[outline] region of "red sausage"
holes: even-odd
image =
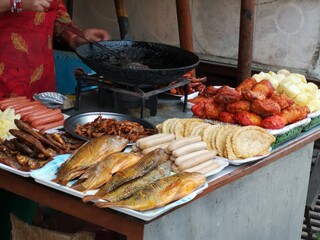
[[[4,99],[0,101],[0,106],[2,103],[13,102],[18,101],[23,99],[27,99],[26,96],[17,96],[19,97],[15,97]]]
[[[57,121],[42,125],[40,125],[36,127],[35,128],[40,131],[46,131],[46,130],[61,126],[63,126],[64,120],[64,119]]]
[[[31,108],[38,105],[42,105],[43,104],[39,101],[30,101],[32,102],[28,102],[22,103],[19,105],[15,107],[14,108],[16,113],[18,113],[19,110],[28,109],[26,108]]]
[[[27,109],[19,113],[22,119],[22,120],[26,121],[26,119],[29,115],[29,117],[33,115],[35,115],[42,112],[43,113],[44,111],[48,111],[48,108],[46,106],[42,105],[29,109]]]
[[[0,108],[4,110],[4,109],[9,108],[9,107],[14,109],[16,107],[24,103],[28,103],[32,101],[28,99],[23,99],[20,101],[7,102],[0,105]]]
[[[64,119],[64,115],[62,113],[58,113],[58,114],[47,116],[43,116],[43,117],[33,121],[31,121],[31,126],[35,128],[38,128],[40,125],[44,125],[49,123],[57,121],[62,120]]]
[[[54,115],[61,114],[61,110],[60,109],[56,109],[52,110],[53,109],[48,109],[47,111],[42,113],[43,114],[37,114],[30,116],[27,120],[30,122],[36,121],[36,120],[48,117]]]
[[[38,101],[33,101],[35,102],[32,102],[24,106],[19,106],[15,108],[15,112],[18,114],[19,112],[19,114],[24,111],[28,109],[31,109],[37,106],[42,105],[42,103]]]

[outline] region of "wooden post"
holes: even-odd
[[[192,28],[192,24],[190,7],[189,0],[176,0],[177,19],[178,21],[179,35],[180,47],[184,49],[189,51],[193,51],[193,43]],[[192,76],[196,75],[194,70],[192,70]]]
[[[254,22],[255,4],[255,0],[241,0],[240,26],[239,39],[238,62],[238,66],[237,83],[240,84],[244,80],[252,75],[252,67],[251,69],[252,62],[253,42]]]
[[[192,25],[190,7],[189,0],[176,0],[176,4],[177,14],[179,33],[180,47],[187,50],[192,51],[193,51],[193,44],[192,29]]]

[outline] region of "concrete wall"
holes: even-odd
[[[286,68],[295,72],[299,72],[320,80],[320,62],[319,58],[320,44],[320,0],[256,0],[255,28],[253,57],[254,67],[265,71]],[[196,52],[204,60],[233,65],[237,64],[240,9],[241,0],[190,0],[192,12],[194,47]],[[174,0],[131,0],[126,2],[131,30],[134,40],[158,42],[179,46],[179,42],[175,4]],[[80,27],[99,27],[107,29],[114,39],[119,39],[119,32],[113,0],[77,0],[74,7],[74,20]]]

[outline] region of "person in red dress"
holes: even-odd
[[[67,12],[63,0],[0,0],[0,100],[6,98],[17,96],[26,96],[31,99],[34,93],[37,93],[56,90],[55,73],[53,51],[53,38],[56,37],[62,39],[66,42],[74,49],[86,41],[64,30],[58,22],[63,22],[69,24],[73,24]],[[32,201],[0,189],[0,198],[3,204],[0,208],[0,239],[11,239],[10,235],[11,227],[9,213],[11,212],[23,220],[32,223],[33,216],[37,205]],[[101,29],[86,29],[83,32],[88,39],[95,41],[108,40],[110,35],[105,31]]]
[[[82,38],[78,37],[63,29],[58,22],[73,24],[62,0],[0,0],[0,100],[6,98],[17,96],[26,96],[31,99],[33,94],[43,92],[54,92],[56,88],[53,51],[53,37],[62,39],[74,49],[85,42]],[[83,32],[87,38],[93,41],[109,40],[109,35],[105,30],[99,29],[86,29]]]

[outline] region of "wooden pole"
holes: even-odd
[[[193,51],[193,46],[192,27],[191,14],[189,0],[176,0],[177,17],[178,23],[179,33],[180,47],[187,50],[192,51]]]
[[[255,0],[241,0],[240,25],[239,39],[238,62],[238,66],[237,83],[240,84],[244,80],[252,75],[252,69],[251,65],[252,65],[253,42],[254,22],[255,4]]]

